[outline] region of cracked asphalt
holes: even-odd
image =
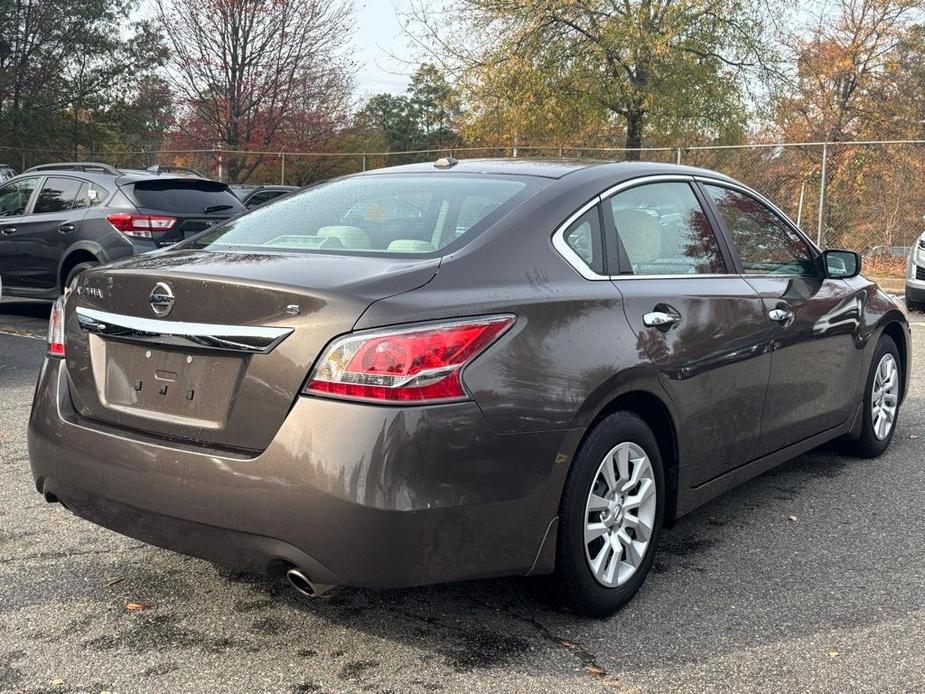
[[[831,446],[800,457],[709,503],[664,533],[653,573],[634,602],[608,621],[587,620],[550,609],[535,597],[534,584],[522,579],[493,580],[397,591],[344,590],[303,603],[284,583],[234,572],[131,540],[78,519],[59,506],[46,504],[34,490],[28,467],[25,432],[35,378],[43,353],[47,304],[17,302],[0,305],[0,692],[490,692],[521,691],[566,692],[925,692],[925,378],[920,376],[925,352],[925,316],[913,315],[913,384],[891,449],[874,462],[843,457]],[[143,603],[147,610],[126,610],[128,602]]]

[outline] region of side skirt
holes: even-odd
[[[854,431],[861,412],[860,403],[855,414],[843,424],[815,435],[727,472],[701,485],[680,491],[677,506],[677,517],[683,516],[723,493],[771,469],[827,442]]]

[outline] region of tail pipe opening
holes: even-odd
[[[334,586],[325,584],[314,583],[302,570],[297,567],[293,566],[286,571],[286,577],[288,581],[297,592],[308,597],[316,597],[324,594],[331,590]]]

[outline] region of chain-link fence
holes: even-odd
[[[144,169],[155,165],[186,168],[226,182],[261,185],[281,183],[300,186],[339,175],[400,164],[428,161],[444,156],[494,158],[513,157],[618,160],[634,158],[645,161],[685,164],[720,171],[748,184],[774,201],[823,247],[849,247],[871,256],[901,257],[925,227],[925,140],[860,142],[759,144],[728,146],[690,146],[675,148],[647,148],[636,150],[574,146],[465,147],[398,152],[246,152],[217,149],[108,152],[80,152],[78,159],[100,161],[122,168]],[[0,160],[20,170],[38,164],[75,159],[75,152],[0,147]]]

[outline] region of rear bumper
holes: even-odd
[[[551,570],[549,551],[535,567],[546,532],[557,511],[567,467],[582,432],[574,430],[507,435],[493,433],[475,403],[409,408],[382,407],[300,397],[269,447],[260,456],[247,458],[134,434],[81,419],[71,406],[66,368],[60,360],[48,359],[43,367],[29,425],[29,454],[38,491],[61,501],[76,514],[108,528],[157,545],[249,571],[270,572],[284,563],[302,567],[316,583],[393,587]]]

